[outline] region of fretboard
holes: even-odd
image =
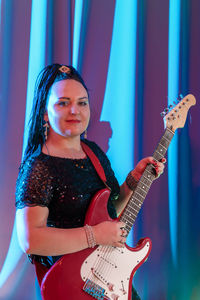
[[[129,200],[127,205],[122,214],[120,220],[126,224],[125,228],[128,233],[129,233],[135,221],[144,201],[152,183],[156,176],[155,169],[152,164],[149,164],[146,168],[138,183],[136,188],[133,192]],[[164,157],[166,153],[170,143],[174,135],[172,131],[167,128],[159,142],[155,151],[153,154],[153,158],[157,161],[158,161]]]

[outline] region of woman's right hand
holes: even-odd
[[[124,243],[126,242],[127,233],[125,229],[124,230],[125,225],[123,222],[113,221],[105,221],[103,222],[98,224],[92,227],[95,238],[98,245],[108,245],[116,247],[124,247]]]

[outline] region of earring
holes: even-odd
[[[84,139],[87,139],[87,128],[84,133]]]
[[[45,140],[46,142],[48,135],[49,124],[48,121],[43,121],[45,122],[43,126],[44,130],[44,134]]]

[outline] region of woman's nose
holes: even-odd
[[[70,110],[71,114],[78,114],[79,113],[79,109],[77,105],[75,104],[71,104]]]

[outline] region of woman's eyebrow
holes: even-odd
[[[69,97],[62,96],[57,98],[60,99],[64,99],[68,100],[72,99]],[[78,98],[78,100],[80,100],[87,99],[88,101],[88,97],[85,96],[83,97]]]
[[[70,100],[70,98],[68,97],[60,96],[62,97],[58,97],[58,99],[63,99]]]
[[[79,100],[86,99],[88,100],[88,97],[85,96],[83,97],[78,98]]]

